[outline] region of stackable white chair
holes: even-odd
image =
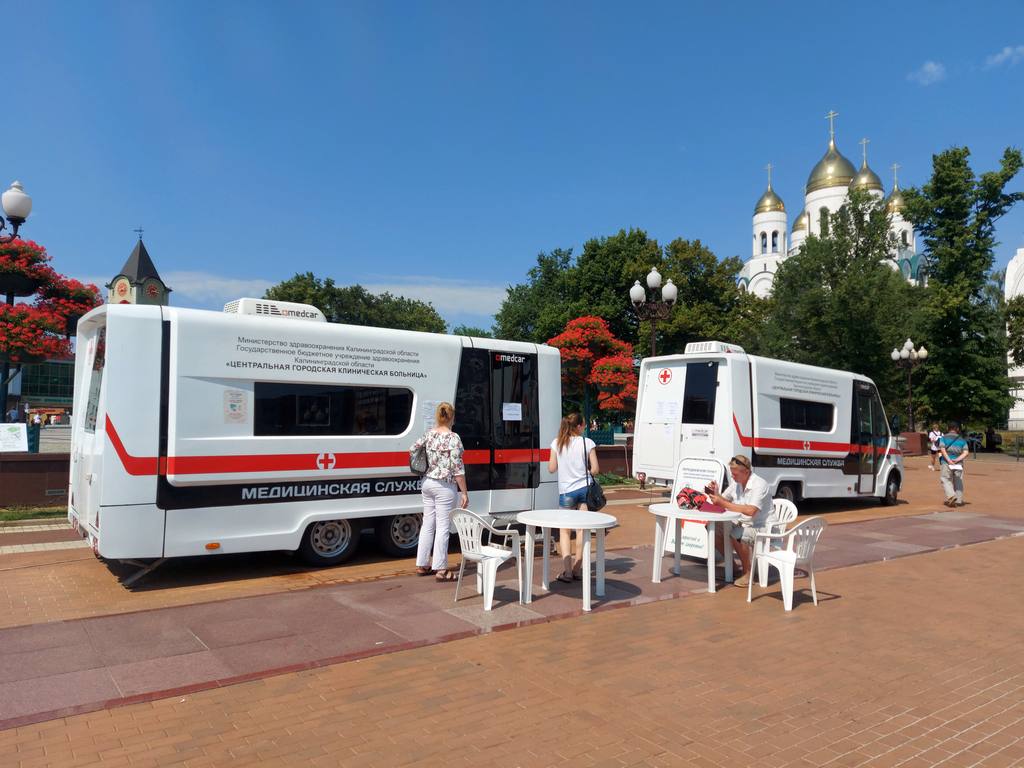
[[[761,532],[769,534],[784,534],[788,525],[796,520],[798,513],[796,505],[792,502],[784,499],[773,499],[773,511],[768,521]],[[752,564],[752,568],[756,568],[760,587],[765,588],[768,583],[768,568],[762,558],[764,554],[773,548],[772,540],[768,539],[755,540],[754,552],[752,560],[756,560],[756,564]],[[781,545],[777,542],[773,547],[777,550]]]
[[[808,573],[813,601],[817,605],[813,559],[815,546],[827,524],[822,518],[814,517],[801,522],[785,533],[756,533],[755,542],[755,552],[761,538],[767,542],[778,541],[785,543],[782,549],[766,548],[760,556],[753,559],[753,568],[768,568],[773,566],[779,570],[784,607],[786,611],[792,610],[795,571],[798,567]],[[747,602],[751,602],[753,577],[752,573],[748,588]]]
[[[497,571],[500,565],[514,557],[517,565],[517,577],[520,603],[523,599],[522,550],[520,533],[513,529],[503,529],[496,526],[482,516],[468,510],[456,510],[453,515],[453,521],[459,537],[462,555],[455,595],[456,603],[467,560],[476,563],[477,591],[484,595],[484,610],[490,611],[492,607]],[[507,545],[501,545],[493,543],[498,538],[506,539]],[[488,533],[488,544],[483,542],[484,532]]]

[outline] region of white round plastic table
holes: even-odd
[[[597,539],[596,592],[597,597],[604,597],[604,538],[605,530],[617,524],[617,518],[604,513],[582,510],[556,509],[540,509],[517,513],[517,522],[526,526],[526,569],[524,603],[532,602],[532,584],[536,528],[541,528],[543,537],[543,566],[541,588],[548,592],[549,581],[550,530],[565,528],[587,531],[583,541],[582,561],[583,569],[583,611],[591,611],[591,540],[590,531],[595,531]]]
[[[743,516],[737,512],[724,511],[720,513],[682,509],[671,503],[657,503],[649,506],[649,511],[656,516],[655,538],[652,574],[652,582],[660,583],[661,579],[662,561],[669,519],[675,523],[674,572],[677,576],[681,571],[681,535],[682,521],[705,522],[707,530],[707,557],[708,591],[712,593],[716,592],[715,569],[715,526],[719,523],[723,523],[723,540],[728,542],[733,522],[740,520]],[[732,551],[724,555],[725,578],[726,582],[733,582]]]

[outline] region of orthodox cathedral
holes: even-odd
[[[756,204],[753,219],[752,255],[742,268],[739,281],[741,287],[761,297],[769,296],[775,273],[783,260],[798,251],[810,234],[820,235],[822,221],[828,214],[836,212],[846,201],[850,189],[862,189],[880,198],[886,195],[880,178],[867,164],[867,139],[862,140],[863,158],[859,171],[838,149],[835,141],[834,120],[838,113],[830,112],[827,116],[829,120],[829,141],[827,151],[810,172],[805,188],[803,207],[795,216],[790,230],[785,204],[771,185],[771,165],[768,166],[768,186]],[[925,280],[923,256],[916,253],[916,238],[911,224],[902,217],[903,201],[895,174],[899,166],[894,164],[893,190],[886,200],[892,218],[891,225],[896,244],[891,265],[900,270],[909,281]]]

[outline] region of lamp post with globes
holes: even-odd
[[[900,349],[894,348],[890,356],[897,365],[906,369],[907,373],[908,397],[908,425],[910,433],[915,431],[912,397],[912,372],[915,367],[927,359],[929,352],[923,345],[916,349],[914,343],[908,338]]]
[[[656,351],[656,327],[659,320],[667,320],[677,299],[678,289],[669,278],[662,288],[662,277],[654,266],[646,278],[647,288],[651,291],[652,299],[648,300],[647,292],[638,279],[630,289],[629,294],[632,305],[639,319],[650,321],[651,328],[650,343],[650,356],[654,358]],[[661,299],[657,300],[653,298],[659,287],[661,291]]]
[[[24,190],[19,181],[14,181],[9,188],[0,197],[0,202],[7,217],[0,216],[0,234],[10,225],[12,233],[0,235],[0,244],[10,243],[18,237],[18,230],[28,217],[32,208],[32,199]],[[13,306],[15,297],[21,295],[30,295],[35,290],[35,286],[17,274],[6,274],[6,280],[4,275],[0,275],[0,292],[6,304]],[[7,421],[7,410],[8,388],[12,379],[10,362],[6,356],[0,366],[0,421]]]

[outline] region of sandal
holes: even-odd
[[[573,583],[573,576],[562,573],[564,574],[559,574],[556,578],[557,581],[564,583]]]
[[[435,576],[435,580],[440,583],[449,582],[457,581],[457,575],[451,570],[447,569],[443,569],[436,572]]]
[[[416,566],[416,574],[419,576],[426,576],[430,575],[434,572],[431,567],[427,566]]]
[[[582,563],[580,562],[573,567],[572,572],[572,578],[577,581],[582,581]]]

